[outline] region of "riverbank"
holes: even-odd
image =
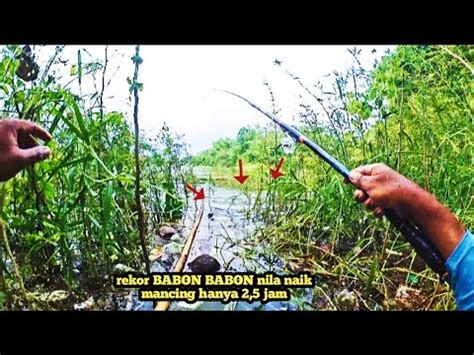
[[[280,204],[278,195],[285,184],[267,185],[267,190],[236,189],[235,193],[245,196],[253,196],[252,203],[247,209],[247,217],[259,221],[258,228],[254,229],[253,245],[265,245],[265,253],[276,255],[281,265],[281,272],[293,273],[308,272],[316,276],[316,286],[312,291],[312,296],[303,301],[309,309],[332,310],[344,309],[351,310],[433,309],[453,309],[453,300],[447,285],[441,284],[410,247],[390,226],[387,221],[374,218],[353,202],[350,210],[344,212],[327,210],[331,205],[323,198],[325,193],[341,184],[340,179],[336,176],[328,175],[332,178],[321,186],[320,205],[306,205],[307,196],[313,192],[305,187],[290,203]],[[214,175],[222,178],[214,180],[214,185],[220,185],[222,181],[230,181],[227,168],[205,168],[201,167],[197,170],[199,177]],[[351,195],[340,190],[341,206],[348,204]],[[220,189],[219,186],[208,187],[212,189]],[[349,223],[351,218],[355,219],[354,223]]]

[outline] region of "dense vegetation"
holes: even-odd
[[[104,78],[107,74],[107,47],[102,60],[85,61],[82,49],[77,52],[77,61],[70,64],[70,82],[79,82],[79,91],[75,92],[66,84],[61,84],[54,69],[62,65],[61,54],[64,46],[58,46],[55,53],[40,70],[37,80],[28,82],[17,76],[22,50],[21,46],[6,46],[0,54],[0,99],[2,116],[29,119],[45,127],[55,137],[49,145],[53,152],[53,157],[24,171],[14,179],[2,184],[0,192],[0,228],[3,232],[0,251],[0,308],[25,309],[71,308],[74,300],[84,300],[87,295],[110,292],[109,282],[111,274],[117,265],[124,265],[143,272],[145,261],[140,245],[137,224],[137,206],[134,194],[135,171],[134,158],[134,133],[123,112],[105,112],[103,103],[106,86]],[[152,230],[161,222],[180,217],[185,200],[181,184],[187,159],[184,145],[164,126],[158,136],[152,139],[141,136],[139,141],[142,176],[140,190],[146,222],[146,242],[152,241]],[[100,90],[91,94],[83,93],[80,85],[86,80],[96,82]],[[137,87],[141,90],[141,83],[131,82],[130,93]]]
[[[20,46],[5,46],[0,53],[0,118],[17,117],[32,120],[45,127],[55,137],[49,145],[53,152],[52,158],[25,170],[15,178],[0,185],[0,309],[64,309],[93,295],[97,299],[111,291],[110,282],[112,273],[124,267],[145,271],[147,256],[143,251],[138,215],[143,205],[145,248],[151,248],[155,228],[166,221],[179,219],[186,207],[185,181],[191,181],[190,166],[204,165],[235,172],[238,159],[244,159],[251,177],[243,188],[255,192],[253,216],[264,223],[257,236],[257,243],[267,243],[269,251],[283,258],[289,271],[312,271],[318,280],[311,307],[319,309],[391,309],[396,308],[453,309],[454,303],[450,291],[415,255],[412,249],[386,221],[375,219],[352,200],[352,187],[343,184],[342,179],[303,146],[285,148],[285,136],[273,126],[242,128],[235,139],[220,139],[208,150],[191,159],[181,138],[164,126],[156,137],[146,137],[132,127],[131,113],[104,109],[104,93],[111,82],[107,46],[102,59],[92,59],[79,50],[73,64],[62,59],[63,46],[57,46],[54,54],[38,67],[35,80],[30,80],[22,74]],[[347,72],[331,74],[332,84],[307,84],[295,73],[287,73],[302,89],[299,109],[300,129],[349,167],[375,162],[385,162],[433,193],[469,227],[473,224],[473,170],[474,48],[470,46],[401,46],[389,53],[370,71],[360,65],[357,49],[350,52],[355,61]],[[142,88],[136,76],[141,60],[137,50],[132,59],[136,73],[130,83],[131,102]],[[275,166],[281,157],[285,157],[282,179],[272,180],[267,169]],[[412,296],[403,304],[396,296],[398,287],[405,284],[411,287]],[[269,90],[269,101],[274,114],[278,111],[270,83],[265,83]],[[137,172],[135,160],[138,156],[141,168],[141,182],[136,191]],[[340,301],[340,289],[349,289],[349,303]],[[82,87],[86,80],[95,84],[96,90],[87,93]],[[61,78],[55,67],[68,67],[69,75]],[[228,180],[219,183],[240,187],[228,172]],[[134,151],[137,136],[139,149],[138,155]],[[113,307],[104,303],[96,308]]]
[[[300,109],[301,130],[349,167],[376,162],[383,162],[399,171],[433,193],[457,215],[467,227],[473,224],[473,144],[472,139],[474,99],[474,48],[470,46],[443,47],[439,46],[399,46],[395,52],[387,54],[370,72],[361,67],[356,50],[351,51],[355,63],[346,73],[332,73],[333,85],[329,89],[318,84],[307,86],[296,74],[288,72],[290,80],[294,80],[300,85],[303,94]],[[272,124],[262,129],[243,128],[236,139],[220,139],[208,150],[193,158],[195,165],[236,166],[237,158],[243,158],[250,163],[260,164],[266,168],[254,170],[253,185],[258,190],[255,214],[266,221],[259,240],[268,242],[279,255],[284,255],[290,270],[308,270],[319,275],[322,287],[317,289],[318,308],[338,308],[335,292],[345,287],[354,290],[359,307],[367,309],[415,308],[450,309],[455,306],[447,285],[441,285],[434,274],[425,267],[402,237],[384,221],[376,220],[353,201],[351,187],[344,185],[341,178],[304,147],[300,146],[287,156],[283,170],[285,176],[275,181],[269,178],[268,167],[275,166],[284,152],[280,145],[281,136],[275,137]],[[412,304],[400,304],[395,297],[398,286],[406,283],[413,288],[416,296],[410,295]]]

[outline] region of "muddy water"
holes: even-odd
[[[265,247],[256,243],[255,234],[259,222],[249,217],[254,200],[254,195],[245,194],[237,189],[218,187],[203,183],[198,188],[204,187],[206,197],[204,214],[189,256],[187,264],[193,261],[198,255],[208,254],[216,258],[221,265],[221,271],[236,272],[250,271],[260,273],[267,271],[280,272],[283,265],[282,261],[275,255],[269,255]],[[171,304],[170,310],[296,310],[296,306],[291,301],[285,302],[271,302],[264,304],[257,302],[250,303],[244,302],[233,302],[226,304],[208,301],[191,304],[184,302],[175,302]],[[153,262],[152,267],[154,272],[171,271],[181,251],[185,238],[174,237],[172,241],[163,243],[164,257]],[[180,233],[183,237],[188,235],[199,210],[201,201],[194,202],[190,196],[186,215],[183,221]],[[152,302],[134,301],[133,310],[153,310]],[[207,176],[208,171],[199,169],[193,173],[204,180]],[[191,272],[188,265],[186,265],[184,272]]]

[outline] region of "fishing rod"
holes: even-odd
[[[441,276],[445,275],[447,271],[442,257],[437,249],[421,231],[411,222],[403,219],[397,215],[394,211],[385,209],[384,215],[392,224],[407,240],[415,250],[424,260],[430,268]],[[322,148],[294,128],[283,122],[273,115],[267,112],[247,99],[239,95],[229,91],[221,90],[217,90],[235,96],[245,101],[251,106],[269,118],[278,125],[290,136],[296,141],[305,145],[332,167],[332,168],[349,181],[349,169],[337,160]]]

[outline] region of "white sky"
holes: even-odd
[[[351,56],[346,50],[355,46],[316,46],[312,45],[298,46],[251,45],[199,46],[172,45],[174,46],[141,46],[141,56],[144,61],[139,70],[139,81],[145,86],[140,94],[139,114],[140,128],[150,135],[160,129],[165,121],[176,133],[185,135],[184,140],[190,144],[190,152],[194,153],[208,148],[216,138],[227,137],[235,137],[240,128],[247,125],[267,124],[269,120],[233,96],[214,92],[215,89],[225,89],[239,93],[265,108],[270,109],[270,102],[268,90],[263,84],[264,79],[268,81],[275,95],[277,106],[282,109],[280,117],[291,123],[299,103],[295,95],[303,93],[298,85],[280,68],[273,64],[274,58],[282,61],[284,68],[296,74],[308,85],[314,84],[325,75],[337,70],[343,70],[351,64]],[[106,82],[110,79],[118,65],[120,66],[104,96],[108,98],[106,104],[107,110],[123,110],[131,121],[132,115],[132,106],[128,99],[128,85],[125,78],[133,76],[133,65],[131,58],[134,53],[134,46],[110,46],[109,51],[110,61]],[[63,68],[69,72],[71,65],[77,62],[77,49],[86,48],[95,58],[103,58],[104,46],[67,46],[61,57],[70,58],[70,62]],[[361,61],[366,68],[370,68],[375,58],[379,59],[387,48],[393,49],[393,46],[356,46],[362,49]],[[43,59],[53,52],[54,46],[37,48],[39,58]],[[82,92],[95,90],[89,80],[89,87],[84,83]],[[90,57],[83,53],[82,60],[89,61]],[[373,48],[377,50],[375,54],[370,53]],[[97,83],[101,82],[97,76]]]

